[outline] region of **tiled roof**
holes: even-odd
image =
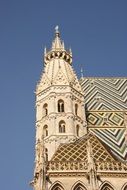
[[[86,108],[88,111],[93,110],[127,110],[127,78],[118,78],[112,77],[112,78],[92,77],[84,78],[80,81],[81,83],[82,88],[84,92],[84,96],[86,105]]]
[[[94,135],[90,133],[81,138],[75,141],[75,142],[63,144],[60,145],[50,161],[48,163],[47,168],[48,172],[54,173],[59,172],[84,172],[88,172],[89,161],[88,159],[89,155],[88,150],[88,140],[91,147],[92,153],[92,158],[94,162],[97,172],[117,172],[115,171],[126,173],[127,171],[127,166],[126,164],[119,161],[114,157],[110,151],[110,149],[106,146]]]
[[[124,118],[127,117],[127,78],[123,77],[123,78],[118,77],[120,78],[111,77],[113,78],[91,77],[85,77],[87,78],[82,78],[80,82],[84,93],[85,104],[85,108],[87,120],[87,124],[90,131],[94,134],[109,147],[112,152],[115,155],[124,161],[125,160],[127,160],[127,149],[125,136],[126,134],[127,123],[127,119]]]
[[[90,142],[93,154],[93,159],[97,161],[95,162],[101,162],[105,161],[107,162],[111,162],[115,161],[115,157],[114,159],[109,153],[104,146],[96,136],[92,134],[87,134],[89,135],[84,136],[81,138],[72,143],[65,144],[61,144],[51,160],[52,161],[64,161],[62,162],[71,161],[69,162],[78,161],[76,162],[84,161],[86,162],[88,157],[87,154],[87,142],[89,139],[89,143]]]

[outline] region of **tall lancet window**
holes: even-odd
[[[48,104],[46,102],[43,106],[43,116],[44,116],[48,115]]]
[[[65,133],[65,122],[63,120],[59,122],[59,133]]]
[[[79,125],[76,125],[76,134],[79,138]]]
[[[59,101],[58,99],[58,112],[64,112],[64,101],[60,99]]]
[[[45,157],[46,163],[48,160],[48,150],[49,149],[45,148]]]
[[[43,129],[44,133],[44,137],[47,137],[48,135],[48,126],[46,125],[44,125]]]
[[[75,104],[75,115],[78,115],[78,104]]]

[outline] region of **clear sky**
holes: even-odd
[[[49,49],[54,35],[54,28],[57,24],[60,27],[61,37],[64,41],[67,48],[72,48],[73,56],[73,65],[80,78],[80,68],[82,67],[84,71],[84,76],[127,76],[127,0],[66,0],[62,1],[54,0],[0,0],[0,92],[0,146],[0,190],[30,190],[29,182],[33,177],[34,155],[35,129],[35,98],[34,93],[36,84],[40,77],[43,66],[43,50],[46,45]]]

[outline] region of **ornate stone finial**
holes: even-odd
[[[45,46],[44,51],[44,55],[46,55],[47,51]]]
[[[69,48],[69,52],[72,57],[72,52],[71,48]]]
[[[63,50],[63,46],[62,42],[60,38],[60,34],[58,24],[55,28],[55,38],[53,42],[52,43],[52,50],[59,50],[57,49],[61,50],[59,49]]]
[[[55,28],[55,33],[59,33],[59,27],[58,24]]]
[[[55,28],[55,36],[59,36],[58,37],[60,36],[59,28],[58,24]]]
[[[63,49],[65,49],[64,42],[63,40],[62,45]]]

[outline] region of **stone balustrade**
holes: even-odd
[[[48,171],[56,172],[67,171],[65,172],[69,171],[67,172],[74,171],[80,171],[80,172],[82,171],[87,172],[88,170],[88,164],[85,162],[54,162],[52,161],[48,163],[47,168]],[[96,164],[97,172],[103,172],[107,171],[112,172],[113,170],[113,172],[117,171],[122,172],[127,172],[127,163],[126,165],[119,162],[97,162]]]

